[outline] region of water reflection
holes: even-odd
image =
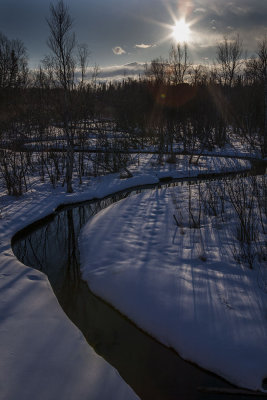
[[[95,214],[112,203],[128,196],[128,191],[99,201],[93,201],[70,207],[66,207],[49,218],[39,226],[18,235],[13,242],[13,250],[16,255],[24,264],[40,270],[47,275],[61,305],[66,314],[80,329],[91,346],[112,365],[116,368],[124,379],[142,399],[154,400],[201,399],[246,399],[246,396],[206,394],[199,391],[198,387],[222,387],[231,388],[231,386],[219,378],[200,369],[178,357],[176,353],[166,348],[141,331],[119,313],[92,293],[85,282],[81,280],[79,264],[78,235],[82,226]],[[178,185],[171,182],[170,186]],[[142,190],[135,190],[136,194]]]

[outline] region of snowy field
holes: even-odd
[[[176,163],[168,163],[169,155],[164,155],[160,167],[157,161],[157,156],[149,154],[148,155],[142,154],[140,155],[133,156],[133,160],[132,165],[129,166],[129,170],[135,175],[140,175],[145,173],[154,175],[158,178],[169,177],[177,178],[188,177],[195,177],[203,173],[209,173],[218,172],[222,173],[226,172],[250,169],[251,164],[248,160],[219,157],[201,156],[200,159],[197,155],[192,158],[192,162],[190,164],[190,156],[178,155],[175,157]]]
[[[218,374],[236,385],[255,390],[262,390],[262,382],[267,376],[267,320],[266,315],[267,293],[259,283],[259,271],[237,264],[233,258],[232,249],[232,232],[235,222],[229,214],[225,223],[218,224],[216,220],[208,217],[198,230],[189,227],[185,202],[187,187],[175,187],[146,192],[128,198],[108,207],[87,223],[80,236],[80,247],[83,278],[87,280],[91,290],[104,299],[146,331],[167,346],[174,348],[182,357]],[[177,212],[177,207],[182,210],[183,223],[178,227],[173,217]]]
[[[128,151],[131,152],[145,152],[149,151],[153,152],[157,151],[154,145],[145,140],[143,142],[143,146],[140,145],[140,137],[137,135],[135,146],[129,140],[131,135],[124,132],[115,131],[116,128],[110,121],[105,123],[101,122],[95,124],[91,122],[92,123],[86,127],[86,132],[82,130],[85,141],[82,148],[89,150],[111,148],[118,146],[118,143],[114,143],[114,139],[121,141],[120,144],[123,144],[124,140],[129,141]],[[228,139],[226,144],[221,147],[216,146],[215,144],[212,150],[203,149],[203,144],[196,141],[191,149],[189,143],[187,143],[187,151],[190,153],[200,153],[204,155],[216,155],[237,157],[235,156],[261,158],[260,146],[257,142],[255,137],[250,141],[246,139],[242,140],[239,136],[234,134],[230,129],[227,133]],[[37,148],[41,149],[44,146],[57,149],[61,149],[66,147],[66,138],[62,129],[57,127],[50,127],[50,128],[47,138],[40,142],[37,135],[27,139],[23,147],[33,150]],[[185,151],[184,143],[174,141],[172,147],[173,151],[178,153]],[[10,140],[10,136],[9,135],[5,140],[8,144]],[[166,150],[171,151],[170,145]],[[78,145],[76,149],[80,149]],[[79,142],[79,137],[77,141]]]
[[[197,175],[200,171],[217,172],[225,168],[229,170],[233,167],[243,170],[249,167],[249,161],[232,161],[221,159],[205,158],[201,159],[201,170],[196,166],[194,172],[188,169],[187,163],[177,162],[176,169],[172,163],[159,167],[145,156],[130,168],[134,176],[129,179],[119,179],[119,173],[85,180],[82,186],[78,184],[78,178],[74,183],[74,193],[67,195],[62,187],[52,188],[48,181],[41,183],[38,178],[33,178],[30,183],[28,192],[17,198],[9,196],[2,190],[0,194],[0,316],[1,320],[0,331],[0,400],[25,400],[37,398],[46,400],[63,399],[71,400],[82,399],[131,399],[137,398],[130,388],[123,382],[118,373],[92,350],[76,327],[70,322],[61,309],[47,279],[42,273],[22,265],[13,254],[11,247],[11,239],[16,232],[31,223],[51,213],[59,205],[95,198],[99,198],[123,189],[142,184],[157,183],[162,176],[171,176],[180,177]],[[168,299],[161,298],[162,305],[170,303]],[[146,306],[151,307],[149,300]]]

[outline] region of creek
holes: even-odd
[[[241,395],[206,393],[200,390],[201,387],[207,388],[216,387],[224,391],[236,389],[220,378],[184,360],[174,351],[162,345],[137,327],[125,317],[112,307],[93,294],[81,277],[79,262],[78,237],[81,227],[98,212],[109,205],[130,195],[134,195],[143,190],[156,190],[154,188],[187,184],[182,180],[178,182],[170,182],[121,192],[107,197],[101,200],[94,200],[66,206],[62,206],[49,216],[19,232],[13,237],[12,244],[13,252],[21,262],[41,271],[47,275],[60,304],[66,314],[81,331],[88,342],[96,351],[100,355],[116,368],[121,376],[133,389],[141,399],[153,400],[196,399],[247,399],[247,395]],[[259,399],[259,396],[249,395],[250,399]]]

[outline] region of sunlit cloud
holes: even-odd
[[[122,47],[118,46],[117,46],[113,48],[112,49],[113,53],[116,55],[121,55],[126,53],[124,49]]]
[[[150,44],[146,44],[142,43],[143,44],[136,44],[135,47],[138,48],[146,49],[151,47],[154,46]]]
[[[132,62],[134,63],[130,63],[123,65],[116,65],[104,67],[100,68],[100,70],[98,76],[98,80],[103,82],[114,81],[119,81],[124,79],[129,78],[137,79],[139,76],[144,74],[145,68],[145,63],[144,63]],[[91,73],[92,75],[93,70],[89,70],[89,77]]]
[[[95,67],[89,67],[85,75],[85,81],[89,83],[95,78],[98,83],[104,82],[121,81],[127,79],[138,79],[139,77],[144,75],[147,63],[142,62],[133,62],[128,64],[120,65],[112,65],[103,67],[99,67],[96,75],[95,71]],[[77,69],[75,76],[78,82],[81,78],[81,69]]]

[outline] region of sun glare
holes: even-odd
[[[172,29],[173,29],[172,35],[176,42],[188,42],[190,38],[190,29],[189,24],[186,23],[184,19],[180,19],[180,20],[176,22]]]

